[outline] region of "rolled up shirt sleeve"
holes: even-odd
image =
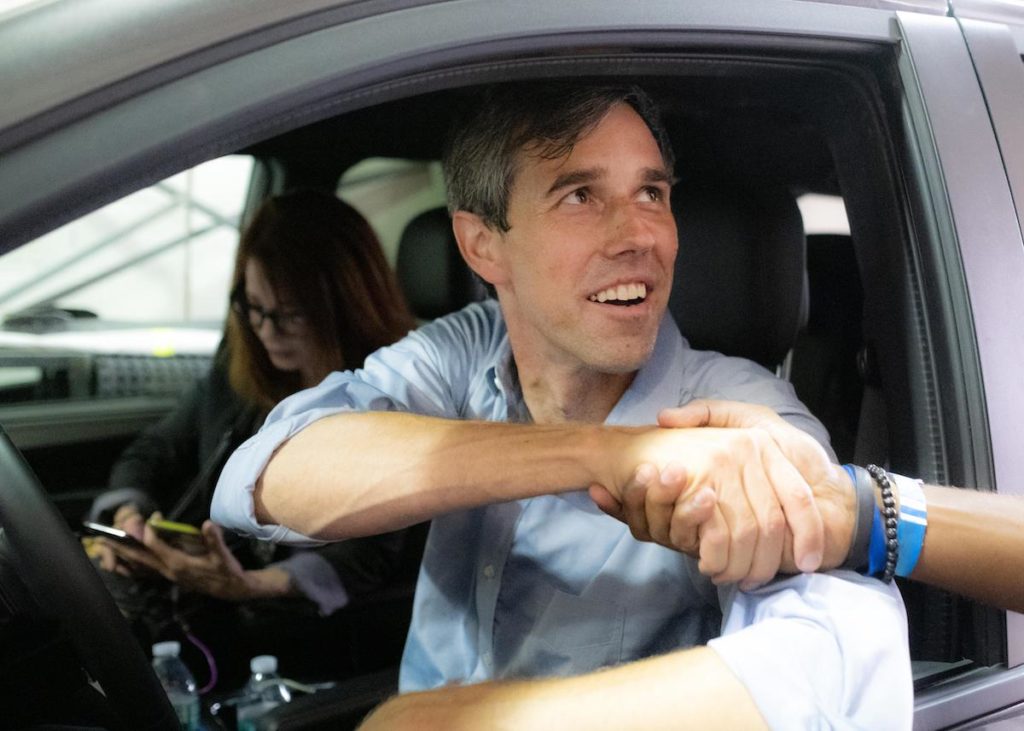
[[[253,498],[253,493],[257,481],[276,450],[293,435],[319,418],[346,410],[345,409],[317,409],[282,420],[272,420],[273,412],[261,430],[238,448],[230,457],[222,471],[215,490],[211,506],[211,519],[222,526],[242,534],[265,540],[300,546],[313,546],[325,543],[279,525],[261,524],[256,520]]]
[[[256,520],[253,499],[255,485],[274,454],[284,443],[313,422],[328,416],[347,411],[402,411],[449,418],[460,416],[465,398],[464,388],[477,353],[489,351],[480,343],[498,336],[490,322],[495,318],[479,305],[471,305],[457,315],[433,322],[410,334],[394,345],[380,350],[368,357],[362,370],[330,373],[319,386],[296,393],[280,402],[270,413],[260,431],[240,446],[229,459],[220,475],[211,506],[211,518],[224,527],[259,539],[299,546],[314,546],[325,543],[279,525],[262,525]]]
[[[913,691],[905,608],[896,587],[845,570],[823,574],[801,575],[778,581],[751,592],[741,592],[732,587],[723,590],[724,614],[722,636],[708,642],[746,687],[771,729],[911,729],[913,713]]]

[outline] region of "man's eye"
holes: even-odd
[[[588,189],[584,188],[578,188],[569,193],[564,200],[567,203],[576,205],[579,204],[585,204],[589,202],[591,198]]]
[[[641,193],[651,202],[660,202],[664,200],[665,194],[663,190],[656,186],[646,186]]]

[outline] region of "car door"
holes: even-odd
[[[1011,2],[999,5],[966,1],[953,3],[964,43],[958,42],[952,29],[942,29],[952,45],[944,47],[940,34],[916,17],[904,22],[915,59],[921,58],[918,76],[934,136],[958,242],[960,265],[950,256],[946,281],[963,282],[966,292],[952,303],[951,318],[961,320],[957,327],[972,330],[974,336],[960,342],[975,344],[966,352],[978,369],[971,378],[983,392],[972,397],[985,411],[990,438],[994,491],[1010,495],[1024,495],[1024,461],[1019,448],[1020,408],[1024,398],[1024,387],[1017,366],[1024,354],[1024,333],[1018,325],[1024,312],[1019,286],[1024,269],[1021,223],[1024,219],[1024,133],[1019,122],[1024,116],[1024,10]],[[1024,616],[1012,612],[994,618],[985,631],[994,647],[1005,641],[1005,669],[997,665],[925,692],[919,700],[917,722],[924,729],[963,720],[956,728],[1010,728],[1024,717]],[[974,71],[951,71],[952,57],[969,55]],[[985,454],[985,444],[976,444],[976,453]],[[1017,568],[1024,577],[1024,558]]]

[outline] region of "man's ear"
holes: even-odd
[[[470,268],[485,281],[492,285],[497,285],[505,282],[506,276],[501,247],[501,234],[487,225],[479,215],[459,210],[452,214],[453,231],[461,253]]]

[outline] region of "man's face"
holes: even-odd
[[[677,246],[676,226],[669,207],[670,176],[653,136],[641,117],[627,104],[616,105],[590,133],[579,140],[567,157],[547,161],[524,150],[510,195],[508,217],[511,229],[496,242],[503,276],[496,286],[515,347],[527,349],[542,362],[602,373],[628,373],[636,370],[650,357],[670,293]]]

